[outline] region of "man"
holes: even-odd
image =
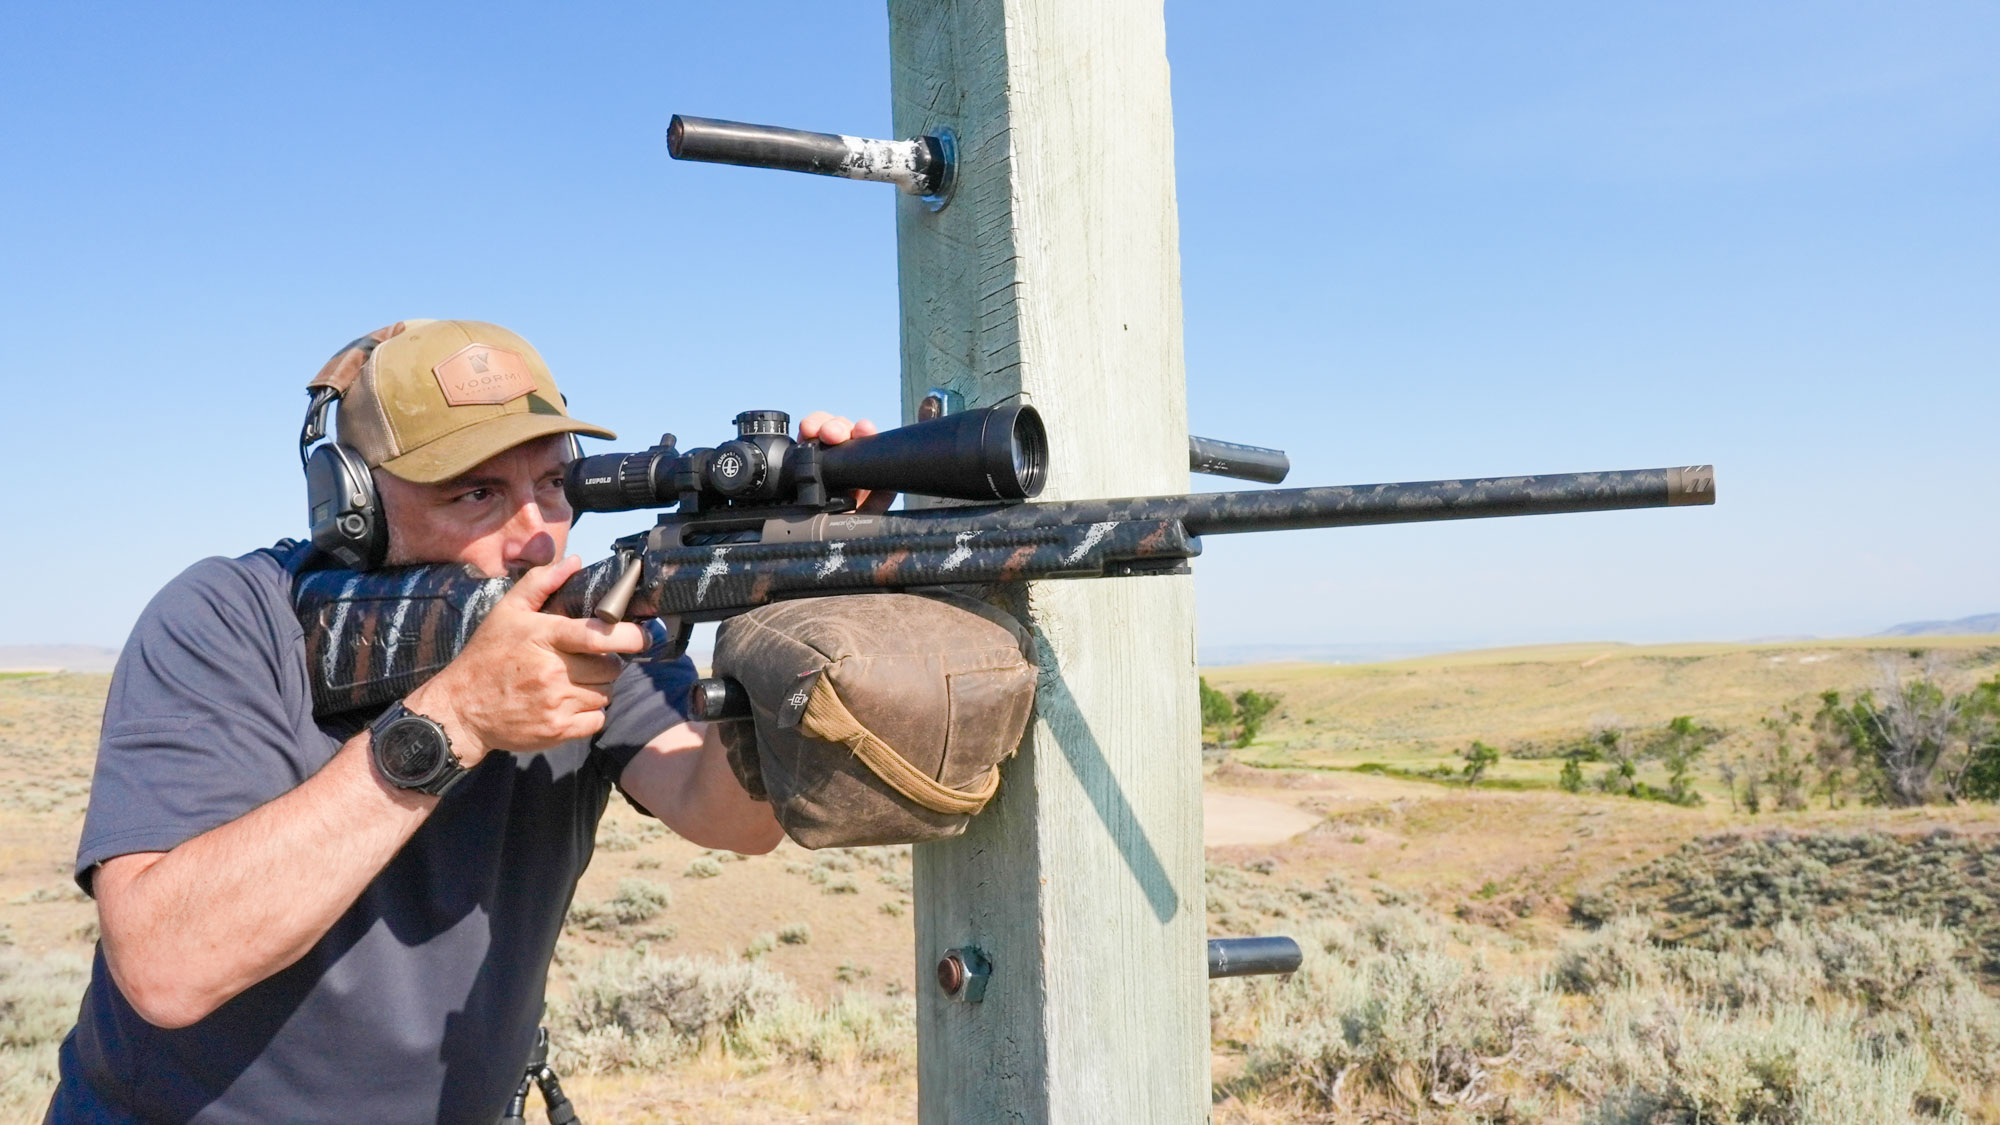
[[[782,836],[769,808],[740,789],[714,736],[680,714],[692,665],[624,663],[643,646],[640,628],[544,615],[538,607],[581,564],[564,552],[571,515],[560,483],[574,434],[614,435],[570,417],[544,362],[519,336],[487,323],[411,320],[368,336],[327,365],[343,390],[338,440],[371,471],[388,536],[385,563],[458,562],[519,579],[453,662],[383,715],[314,722],[301,627],[290,611],[290,581],[309,549],[291,545],[195,564],[148,606],[122,654],[110,691],[76,877],[97,900],[102,935],[77,1026],[63,1044],[51,1122],[494,1122],[515,1087],[540,1018],[548,962],[613,784],[689,841],[751,854],[771,850]],[[443,777],[417,787],[384,749],[433,739]],[[834,444],[873,427],[818,413],[801,423],[801,436]]]

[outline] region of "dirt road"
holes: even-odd
[[[1210,847],[1233,845],[1278,843],[1306,830],[1318,822],[1320,817],[1281,800],[1247,795],[1209,791],[1204,794],[1204,845]]]

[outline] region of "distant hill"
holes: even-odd
[[[1876,635],[1883,636],[1962,635],[2000,632],[2000,613],[1988,613],[1951,620],[1926,621],[1902,623],[1889,628]]]
[[[1251,749],[1237,751],[1236,759],[1250,765],[1354,766],[1367,762],[1422,768],[1463,765],[1456,756],[1477,738],[1510,755],[1493,776],[1531,778],[1553,784],[1563,762],[1550,748],[1597,728],[1653,729],[1682,714],[1728,732],[1728,742],[1708,760],[1754,752],[1765,745],[1764,719],[1784,706],[1811,715],[1828,689],[1847,692],[1881,683],[1885,667],[1915,673],[1928,665],[1912,659],[1909,639],[1877,637],[1762,645],[1707,643],[1644,646],[1599,642],[1462,652],[1382,664],[1273,663],[1260,666],[1206,666],[1209,685],[1232,696],[1246,689],[1277,693],[1283,700]],[[1986,636],[1926,638],[1920,649],[1954,682],[1979,682],[2000,673],[2000,646]]]
[[[98,646],[74,645],[0,645],[0,671],[42,671],[59,670],[81,673],[107,673],[112,671],[120,650]]]

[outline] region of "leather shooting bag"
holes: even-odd
[[[998,790],[998,764],[1016,751],[1031,713],[1037,674],[1032,638],[1024,626],[1006,613],[966,596],[940,592],[933,594],[878,593],[778,602],[729,620],[720,630],[713,662],[715,674],[739,680],[750,702],[754,721],[723,723],[723,736],[736,777],[752,795],[769,801],[787,835],[806,848],[915,843],[959,835]]]

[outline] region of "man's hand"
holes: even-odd
[[[640,652],[646,645],[640,626],[629,622],[607,625],[597,620],[573,619],[539,611],[548,597],[582,566],[579,558],[572,556],[529,570],[488,614],[464,649],[444,669],[405,699],[409,709],[441,722],[451,739],[453,752],[468,769],[496,748],[525,753],[549,749],[567,740],[595,735],[603,728],[609,688],[623,667],[615,654]]]
[[[815,440],[826,446],[838,445],[856,437],[872,436],[879,432],[874,423],[866,418],[857,422],[823,411],[814,411],[801,420],[799,427],[800,441]],[[877,513],[885,511],[894,503],[897,494],[893,492],[858,490],[855,495],[858,511]]]

